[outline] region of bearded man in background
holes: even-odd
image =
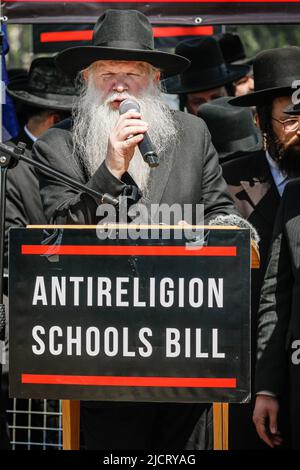
[[[107,10],[97,21],[94,31],[92,46],[76,47],[61,52],[57,58],[57,65],[72,76],[78,75],[82,81],[82,90],[75,112],[73,124],[67,121],[48,132],[35,143],[33,153],[36,160],[53,166],[98,192],[107,193],[116,198],[122,196],[127,198],[129,204],[140,202],[147,206],[154,204],[191,204],[194,209],[197,204],[204,204],[204,215],[208,223],[230,223],[236,225],[240,219],[227,192],[216,152],[211,143],[210,135],[203,121],[195,116],[179,112],[171,112],[163,102],[159,83],[161,76],[173,76],[184,70],[190,64],[187,59],[177,55],[154,50],[152,28],[147,18],[137,11]],[[161,403],[81,402],[81,418],[86,449],[199,449],[212,448],[211,415],[209,405],[193,403]],[[39,171],[41,195],[47,221],[56,224],[97,224],[97,210],[102,202],[101,198],[77,191]],[[160,159],[158,168],[150,169],[139,154],[138,146],[147,131]],[[140,112],[130,109],[120,116],[119,105],[127,98],[134,98],[140,104]],[[197,433],[192,432],[197,422]],[[200,222],[193,218],[192,223]]]

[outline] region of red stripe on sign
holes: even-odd
[[[55,245],[51,246],[39,245],[21,245],[21,255],[104,255],[109,256],[113,255],[122,256],[236,256],[237,250],[235,246],[219,246],[186,248],[185,246],[127,246],[101,245],[97,246],[91,245]]]
[[[212,35],[214,34],[214,30],[212,26],[195,27],[191,26],[192,27],[153,27],[154,37],[172,37],[185,36]]]
[[[89,41],[92,39],[93,31],[91,30],[82,30],[80,31],[72,31],[50,32],[44,32],[40,34],[40,42],[42,43],[65,42],[70,41],[74,42],[79,41]],[[197,27],[192,27],[154,27],[153,29],[154,37],[166,37],[202,35],[213,35],[214,31],[213,26]]]
[[[40,42],[43,43],[55,42],[76,41],[88,41],[92,39],[93,31],[91,30],[83,30],[81,31],[73,31],[51,32],[45,32],[40,34]]]
[[[22,373],[21,379],[23,384],[44,384],[67,385],[98,386],[124,386],[147,387],[170,387],[213,388],[236,388],[237,384],[236,378],[184,378],[162,377],[136,377],[114,376],[84,376],[62,375],[23,374]]]

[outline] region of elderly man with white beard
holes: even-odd
[[[162,153],[166,147],[174,143],[176,139],[176,125],[167,106],[163,103],[158,85],[160,75],[159,71],[146,62],[134,61],[112,61],[106,60],[96,62],[82,72],[84,81],[80,98],[76,109],[73,130],[74,152],[78,153],[91,174],[95,173],[100,164],[105,160],[107,167],[116,178],[121,179],[125,171],[129,173],[137,185],[142,191],[146,190],[150,169],[141,157],[137,144],[143,139],[143,132],[151,130],[151,140],[158,154]],[[130,110],[120,118],[119,113],[119,106],[122,101],[129,98],[137,99],[142,113]]]
[[[216,152],[211,143],[209,132],[201,119],[185,113],[170,111],[162,100],[159,82],[161,77],[176,75],[188,66],[188,60],[178,55],[154,50],[151,25],[145,16],[137,11],[107,10],[98,20],[95,26],[92,45],[72,48],[62,51],[57,58],[57,65],[74,77],[79,76],[83,88],[73,118],[73,123],[68,121],[50,130],[39,139],[34,146],[34,159],[51,165],[99,192],[108,193],[116,198],[124,196],[133,202],[139,201],[145,204],[203,204],[206,220],[210,223],[238,223],[243,220],[238,217],[226,189]],[[211,428],[208,424],[210,407],[204,404],[160,403],[85,403],[81,407],[81,418],[86,449],[145,449],[149,450],[168,449],[204,449],[212,446]],[[84,192],[79,193],[39,171],[41,195],[47,220],[55,224],[97,224],[97,210],[102,201]],[[159,157],[159,167],[152,169],[142,159],[137,144],[143,140],[147,131]],[[132,109],[119,115],[119,104],[128,97],[136,99],[140,106],[140,113]]]

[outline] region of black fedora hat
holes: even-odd
[[[194,38],[183,41],[177,45],[175,52],[186,57],[191,63],[190,67],[175,80],[165,80],[164,84],[167,93],[174,94],[188,93],[205,91],[222,86],[239,79],[244,76],[250,71],[250,67],[246,65],[232,65],[226,64],[219,45],[215,38],[208,36],[202,36],[204,37]]]
[[[289,47],[271,49],[260,52],[255,58],[253,62],[254,92],[249,94],[234,98],[229,102],[233,105],[238,106],[255,106],[265,104],[271,102],[274,98],[282,96],[289,96],[295,90],[292,86],[294,81],[300,78],[300,47],[296,46],[287,46]]]
[[[222,53],[226,62],[232,64],[246,64],[251,65],[254,58],[247,58],[244,46],[240,37],[238,34],[234,33],[227,32],[217,37],[217,39],[221,48]]]
[[[236,108],[229,104],[230,97],[222,97],[199,106],[197,115],[205,121],[211,134],[213,143],[219,155],[220,160],[223,162],[241,155],[262,149],[262,143],[260,133],[253,120],[253,114],[249,108]]]
[[[65,111],[70,111],[77,97],[77,93],[73,81],[59,70],[57,68],[53,57],[40,57],[32,61],[29,72],[27,77],[13,80],[8,84],[7,89],[8,93],[14,98],[25,104],[41,108]]]
[[[288,106],[288,107],[283,110],[284,112],[285,113],[291,115],[300,115],[300,103],[296,104],[292,104]]]
[[[57,65],[65,72],[74,78],[78,72],[86,68],[94,62],[100,60],[144,61],[151,64],[161,70],[166,77],[178,74],[184,70],[189,66],[189,61],[185,58],[178,55],[159,51],[154,49],[154,44],[152,27],[147,17],[139,11],[133,10],[107,10],[97,21],[94,28],[92,41],[91,45],[74,47],[65,50],[59,53],[57,57]]]

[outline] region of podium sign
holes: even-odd
[[[10,273],[9,290],[10,312],[10,394],[15,397],[90,400],[169,402],[246,402],[250,397],[250,233],[244,229],[207,229],[202,239],[190,240],[173,229],[168,240],[164,238],[160,229],[157,239],[149,239],[145,236],[137,240],[123,239],[118,231],[105,240],[98,239],[95,229],[82,229],[67,228],[54,230],[52,236],[40,229],[11,229],[10,234]]]

